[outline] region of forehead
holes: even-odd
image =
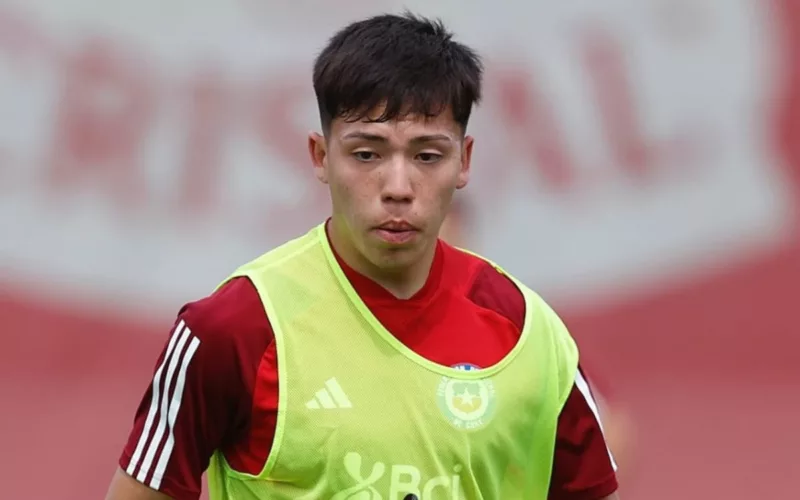
[[[460,125],[454,119],[451,111],[447,109],[435,116],[431,117],[415,114],[410,114],[383,122],[371,121],[381,115],[382,109],[376,109],[367,114],[364,118],[357,121],[349,120],[345,118],[335,118],[331,124],[331,135],[340,140],[355,133],[360,133],[372,135],[379,135],[394,140],[401,141],[410,140],[417,136],[423,136],[444,135],[454,141],[459,140],[462,134]]]

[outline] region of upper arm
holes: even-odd
[[[236,321],[242,314],[230,304],[241,304],[237,297],[224,298],[224,289],[221,297],[219,291],[210,297],[189,305],[182,310],[156,364],[153,376],[136,412],[133,427],[119,462],[121,470],[114,478],[109,497],[122,500],[165,498],[151,495],[153,490],[179,500],[195,500],[200,496],[202,477],[215,451],[237,441],[248,425],[252,406],[252,389],[245,381],[252,380],[257,369],[251,361],[254,344],[251,336],[244,338]]]
[[[105,500],[171,500],[170,496],[150,488],[127,474],[124,470],[118,468],[113,478]]]
[[[160,355],[154,374],[136,412],[133,427],[119,464],[128,476],[154,490],[163,491],[177,498],[196,498],[200,492],[200,478],[214,450],[224,438],[230,423],[229,405],[223,403],[229,397],[225,389],[215,386],[211,377],[218,375],[231,379],[225,372],[231,363],[224,354],[215,359],[213,355],[223,341],[217,332],[210,332],[202,320],[189,314],[181,314]]]
[[[591,500],[614,499],[613,493],[617,490],[616,463],[607,444],[596,403],[582,372],[578,369],[572,389],[559,416],[549,497],[550,500]]]

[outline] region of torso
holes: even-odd
[[[279,404],[279,367],[273,330],[258,293],[247,278],[234,278],[207,297],[187,304],[180,310],[171,339],[186,325],[203,342],[186,377],[186,389],[175,429],[175,447],[160,488],[175,498],[196,498],[200,491],[202,475],[208,466],[208,458],[216,451],[222,452],[234,470],[258,476],[271,455]],[[517,287],[507,278],[481,259],[440,243],[428,284],[411,300],[398,300],[374,283],[340,263],[344,273],[368,309],[403,345],[431,362],[446,366],[465,363],[485,368],[496,364],[518,343],[526,311],[525,302]],[[603,497],[616,489],[616,479],[589,394],[576,383],[561,411],[554,454],[555,462],[548,498],[562,500]],[[143,398],[125,449],[120,459],[120,467],[142,473],[131,461],[134,453],[152,430],[146,424],[152,416],[153,401],[149,390]],[[169,347],[166,341],[158,363],[165,362]],[[449,306],[461,304],[461,311]]]
[[[484,261],[440,242],[429,279],[423,288],[409,300],[399,300],[375,283],[351,269],[339,259],[343,271],[368,308],[384,327],[407,347],[427,359],[443,366],[467,364],[479,367],[487,367],[496,364],[513,349],[519,338],[525,315],[525,303],[521,293],[512,282]],[[274,341],[269,343],[260,360],[253,388],[253,415],[249,431],[234,439],[225,450],[225,455],[232,468],[256,475],[264,468],[274,437],[279,399],[278,384],[277,355]],[[261,321],[246,321],[252,331],[248,334],[258,338],[273,338],[274,334],[255,290],[245,278],[239,278],[225,285],[245,297],[251,316],[261,316]]]
[[[508,283],[523,297],[525,315],[522,331],[505,317],[475,305],[473,285],[487,265],[495,275],[504,275],[483,260],[438,243],[432,269],[423,289],[403,305],[415,307],[416,311],[404,310],[405,338],[390,330],[366,305],[365,294],[384,301],[379,290],[372,294],[355,288],[332,249],[323,225],[239,268],[231,277],[247,277],[258,292],[273,329],[277,354],[279,408],[270,453],[262,471],[243,477],[224,451],[217,452],[208,475],[216,498],[245,494],[258,498],[295,498],[299,495],[345,497],[364,488],[392,495],[443,489],[468,498],[502,498],[513,492],[526,492],[526,498],[546,498],[550,479],[559,415],[571,391],[577,367],[577,352],[570,336],[553,311],[535,293],[512,280]],[[464,358],[466,350],[449,348],[450,359],[430,360],[408,344],[423,344],[431,338],[429,331],[443,328],[462,334],[453,339],[461,345],[513,332],[514,342],[492,362],[483,365]],[[366,469],[369,476],[363,476],[361,462],[375,464]],[[466,332],[486,332],[473,339]]]

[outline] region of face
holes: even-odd
[[[400,268],[411,266],[433,252],[435,243],[455,190],[465,187],[468,181],[473,139],[463,133],[448,111],[434,118],[409,117],[402,120],[379,123],[366,121],[350,122],[340,119],[334,120],[327,138],[314,134],[309,135],[309,147],[317,178],[330,187],[333,213],[331,236],[343,256],[363,260],[382,269]]]

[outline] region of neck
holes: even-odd
[[[392,266],[382,267],[369,261],[355,246],[348,228],[337,222],[336,218],[332,218],[327,227],[328,236],[331,244],[339,257],[349,266],[358,273],[370,279],[385,289],[394,296],[400,299],[407,299],[413,296],[423,288],[429,275],[434,259],[436,248],[435,241],[426,248],[420,258],[415,260],[407,266]]]

